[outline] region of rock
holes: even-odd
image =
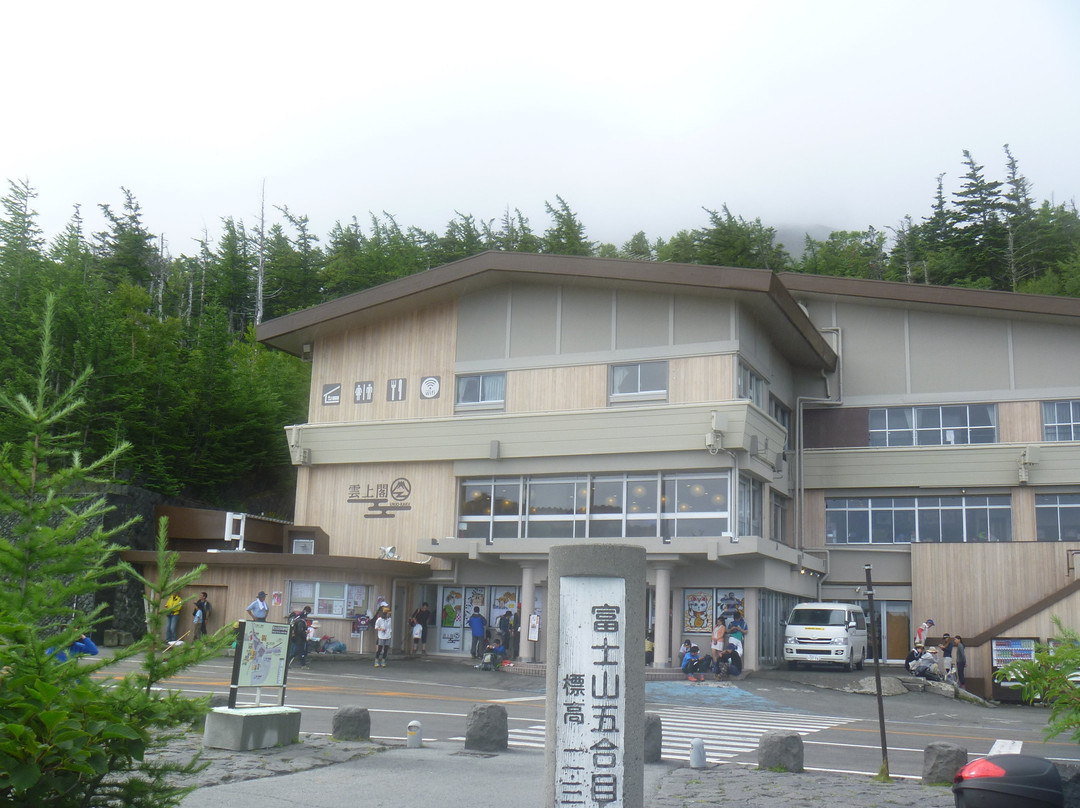
[[[662,720],[658,714],[646,712],[645,716],[644,731],[644,763],[650,763],[660,762],[662,757]]]
[[[337,709],[332,720],[332,736],[338,740],[370,740],[370,714],[368,709],[354,705],[347,705]]]
[[[951,784],[957,771],[968,762],[968,753],[965,748],[952,744],[941,742],[934,742],[925,747],[923,764],[922,781],[923,785],[942,784]]]
[[[502,705],[494,704],[479,704],[474,706],[467,717],[465,739],[465,749],[481,751],[505,751],[508,747],[508,724],[506,708]]]
[[[956,698],[956,686],[943,682],[937,682],[927,681],[927,691],[935,694],[949,698]]]
[[[758,751],[758,762],[759,768],[772,771],[779,770],[791,772],[802,772],[804,768],[803,763],[804,755],[803,742],[799,733],[783,731],[770,731],[762,735],[759,740]]]
[[[882,676],[881,681],[882,696],[904,695],[909,690],[899,678],[890,676]],[[846,688],[847,692],[871,695],[876,695],[876,681],[874,676],[862,678]]]

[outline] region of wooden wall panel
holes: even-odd
[[[804,528],[803,542],[804,548],[825,548],[825,492],[821,490],[805,490],[804,495],[804,512],[802,516],[802,521]],[[797,536],[798,524],[795,528]]]
[[[1007,542],[993,544],[912,544],[913,619],[916,625],[930,617],[935,619],[935,633],[948,632],[970,638],[1064,587],[1074,579],[1067,572],[1068,553],[1080,547],[1077,543],[1040,542]],[[1007,632],[1006,636],[1038,636],[1044,639],[1052,633],[1051,615],[1060,615],[1068,626],[1080,624],[1080,599],[1073,595]],[[969,675],[974,678],[988,677],[988,655],[977,654]]]
[[[454,397],[454,363],[456,328],[456,308],[452,301],[395,317],[367,327],[350,329],[317,341],[315,347],[308,423],[324,423],[443,416],[453,413]],[[420,397],[419,386],[421,378],[430,375],[441,377],[442,389],[439,398],[427,400]],[[387,401],[387,381],[393,378],[405,378],[407,386],[405,401]],[[354,384],[363,381],[374,382],[373,402],[362,404],[354,404]],[[322,396],[324,384],[342,384],[341,404],[329,406],[323,405]]]
[[[607,365],[585,365],[512,371],[507,373],[506,413],[547,412],[601,408],[607,406]]]
[[[1037,443],[1042,441],[1042,418],[1041,403],[1036,401],[1026,401],[1024,402],[1003,402],[997,405],[998,427],[998,440],[1002,443]]]
[[[378,557],[381,547],[396,546],[401,560],[420,562],[426,559],[416,549],[418,539],[455,536],[456,492],[452,463],[407,464],[374,463],[311,467],[310,496],[303,511],[306,524],[318,524],[330,537],[330,555]],[[393,511],[391,518],[379,518],[367,503],[349,502],[351,490],[362,498],[379,494],[379,486],[388,486],[398,479],[407,479],[412,491],[404,502],[410,509]]]
[[[672,359],[669,364],[669,399],[671,403],[694,403],[732,400],[734,396],[733,388],[734,376],[734,357],[729,354]]]

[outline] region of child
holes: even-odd
[[[687,680],[695,683],[704,682],[705,678],[702,669],[702,664],[699,647],[695,645],[691,645],[690,649],[684,657],[682,667],[683,672],[687,674]]]
[[[420,651],[420,648],[423,635],[423,625],[415,619],[410,618],[410,623],[412,626],[412,638],[413,644],[412,653],[417,655]]]

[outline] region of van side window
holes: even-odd
[[[856,629],[859,631],[866,631],[866,623],[864,613],[860,611],[854,612],[856,624]]]

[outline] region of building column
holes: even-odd
[[[519,657],[522,662],[533,662],[536,658],[535,643],[528,640],[529,618],[533,613],[535,602],[535,594],[534,567],[530,565],[522,565],[521,588],[521,604],[520,617],[521,621],[520,634]]]
[[[656,618],[654,630],[654,658],[653,667],[661,668],[670,666],[672,648],[671,619],[671,565],[656,565],[654,567],[656,580],[655,591],[655,604]]]

